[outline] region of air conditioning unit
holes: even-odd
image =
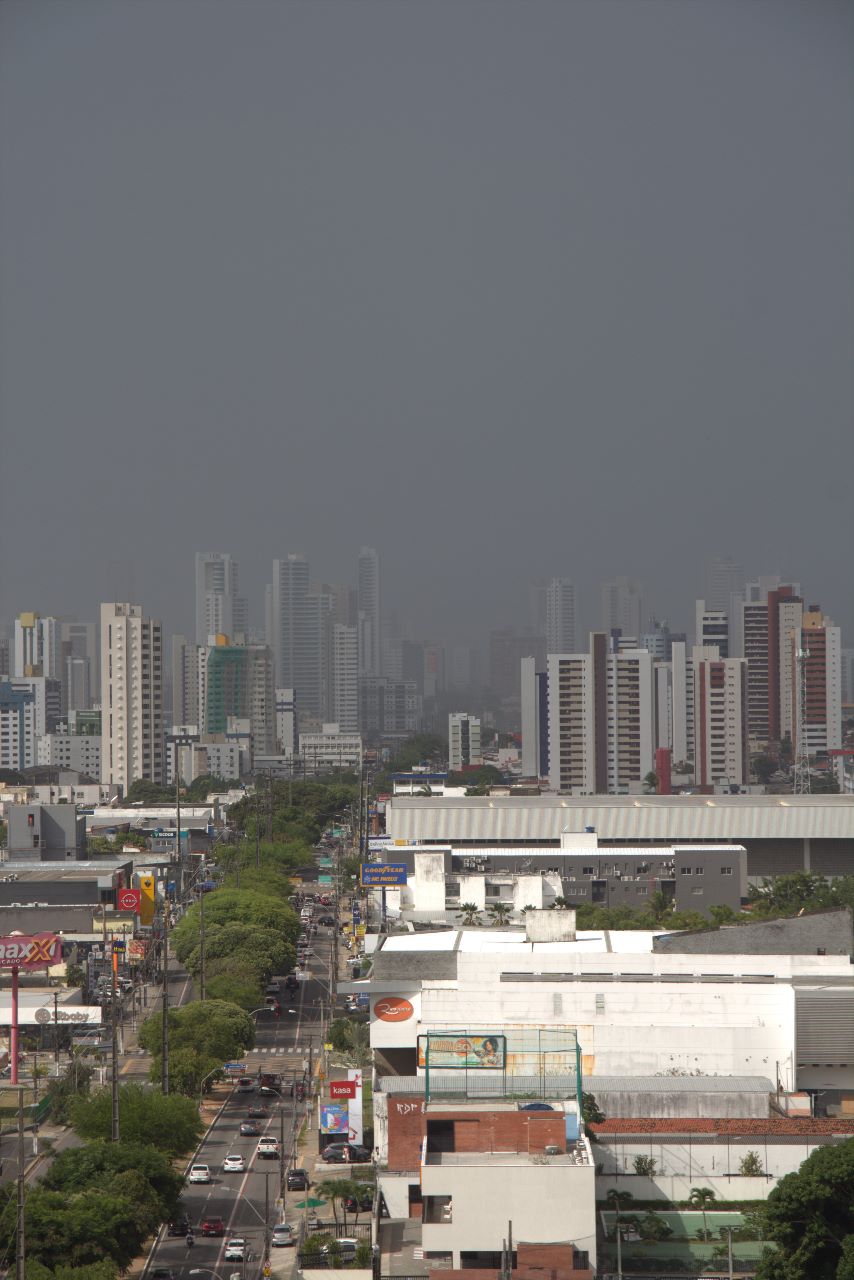
[[[544,1154],[552,1156],[560,1154],[560,1147],[557,1145],[546,1145],[543,1150],[544,1150]]]

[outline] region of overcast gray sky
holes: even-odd
[[[270,0],[7,0],[0,8],[0,421],[3,435],[1,618],[27,608],[92,616],[99,600],[133,597],[177,629],[191,625],[193,551],[231,550],[239,559],[255,622],[262,623],[262,590],[275,555],[304,550],[319,578],[352,578],[360,542],[382,552],[386,596],[426,637],[473,637],[524,616],[529,579],[558,574],[577,580],[585,619],[598,624],[596,581],[621,573],[640,576],[657,611],[687,624],[710,553],[734,553],[752,572],[785,571],[852,633],[854,256],[854,7],[846,0],[572,0],[274,3]]]

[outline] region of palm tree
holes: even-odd
[[[338,1224],[338,1215],[337,1208],[338,1200],[342,1201],[343,1225],[344,1230],[346,1234],[346,1209],[343,1209],[343,1202],[346,1198],[355,1195],[356,1185],[351,1179],[339,1178],[326,1178],[315,1187],[315,1195],[332,1203],[334,1221],[337,1230]]]
[[[570,905],[569,900],[563,896],[557,895],[551,905],[552,909],[561,910],[569,909]]]
[[[716,1194],[713,1189],[706,1187],[692,1187],[689,1197],[689,1203],[695,1207],[701,1210],[703,1218],[703,1229],[704,1239],[708,1237],[706,1212],[714,1203],[716,1199]]]
[[[479,925],[481,922],[481,911],[475,903],[467,902],[460,905],[460,916],[464,925],[470,926]]]
[[[511,908],[505,903],[498,902],[488,907],[488,912],[493,927],[500,927],[508,923],[511,915]]]
[[[615,1235],[620,1232],[620,1216],[621,1210],[629,1207],[634,1199],[633,1194],[628,1191],[622,1191],[616,1188],[612,1188],[607,1193],[606,1200],[616,1214]]]

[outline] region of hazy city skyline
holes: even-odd
[[[168,630],[193,634],[193,554],[218,549],[237,559],[253,627],[261,627],[272,559],[303,551],[316,581],[355,581],[359,546],[376,546],[383,563],[383,612],[397,611],[420,637],[482,644],[492,626],[527,626],[530,582],[562,576],[575,584],[578,644],[599,619],[599,584],[624,575],[642,581],[650,608],[688,631],[712,555],[731,555],[747,574],[789,574],[853,636],[854,602],[846,556],[854,531],[848,480],[854,455],[852,243],[854,120],[850,66],[854,13],[847,4],[658,3],[476,5],[112,3],[10,4],[0,11],[0,168],[5,176],[0,244],[0,420],[7,445],[0,564],[2,622],[24,609],[94,620],[103,600],[137,601]]]

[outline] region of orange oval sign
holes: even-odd
[[[411,1003],[406,999],[397,997],[385,997],[376,1001],[374,1007],[375,1016],[381,1020],[389,1022],[399,1022],[407,1020],[414,1015],[414,1009]]]

